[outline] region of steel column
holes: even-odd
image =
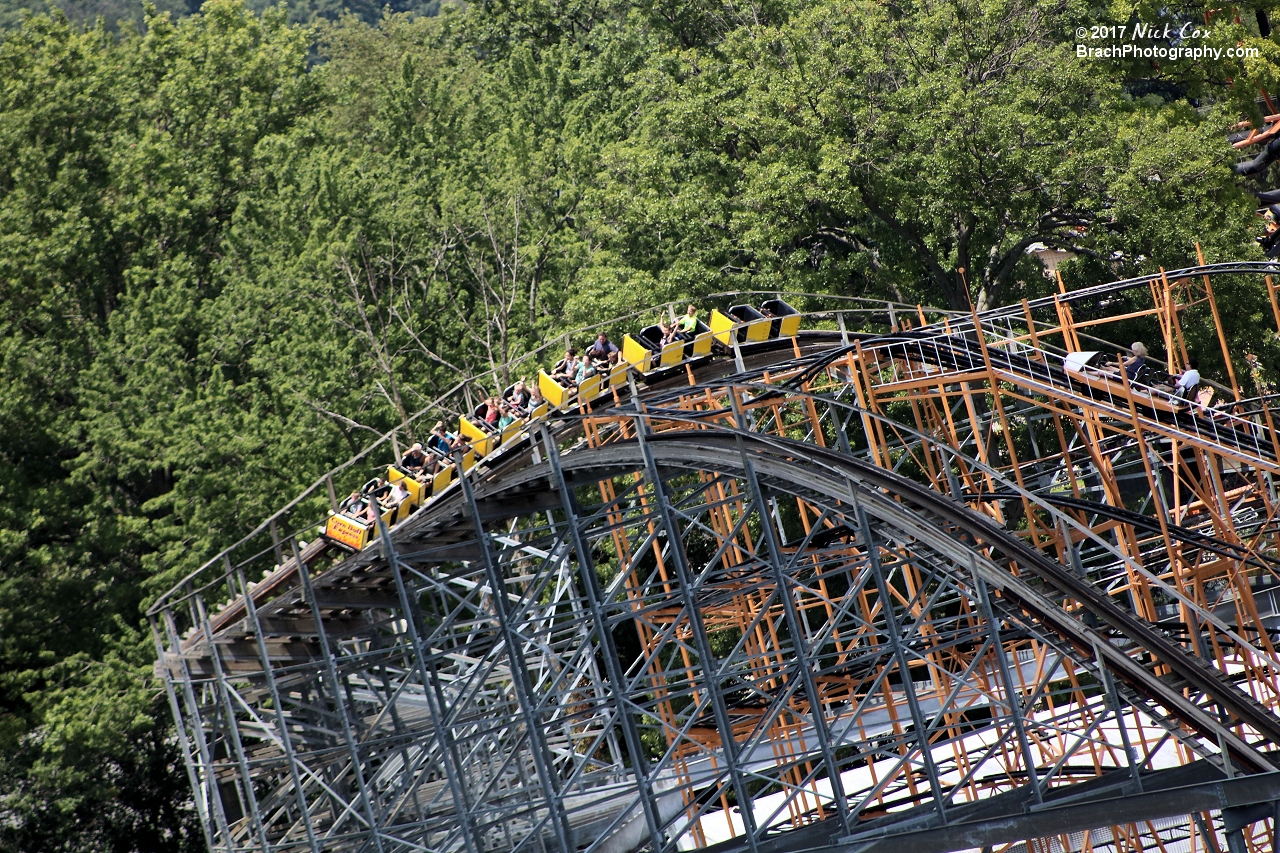
[[[462,830],[461,834],[468,853],[481,853],[485,847],[474,824],[469,801],[465,794],[465,787],[458,777],[462,764],[447,729],[448,716],[443,696],[439,692],[438,680],[435,676],[434,667],[424,652],[418,629],[421,619],[416,600],[410,593],[403,577],[397,553],[386,526],[379,519],[378,528],[385,559],[391,567],[401,607],[406,617],[404,621],[430,713],[435,723],[433,727],[443,761],[445,778],[456,807]]]
[[[715,680],[720,674],[716,658],[711,649],[694,592],[697,585],[684,554],[682,538],[670,514],[669,500],[656,462],[647,441],[649,429],[643,414],[637,412],[632,418],[637,441],[653,493],[652,503],[660,526],[666,534],[669,550],[679,578],[679,592],[684,610],[690,620],[695,647],[700,657],[707,665],[707,692],[719,732],[726,765],[732,777],[732,784],[738,801],[748,850],[757,853],[755,817],[750,806],[752,799],[747,791],[736,753],[736,742],[720,685]]]
[[[619,665],[619,658],[603,608],[603,598],[590,549],[582,540],[577,503],[567,484],[561,467],[559,449],[550,431],[544,424],[539,431],[542,447],[551,472],[553,487],[560,492],[570,538],[579,564],[581,580],[587,595],[591,618],[602,649],[606,674],[611,688],[612,704],[621,723],[646,823],[655,850],[662,850],[663,840],[660,815],[646,788],[649,783],[648,768],[642,759],[644,748],[632,712],[624,702],[629,693]]]
[[[512,681],[524,721],[536,772],[540,783],[548,794],[547,808],[561,849],[567,851],[572,849],[570,841],[572,833],[560,794],[559,780],[554,771],[543,728],[533,700],[523,649],[507,608],[505,581],[493,558],[487,533],[484,528],[471,484],[462,464],[463,458],[460,452],[454,455],[460,473],[459,478],[465,502],[470,511],[491,593],[490,597],[507,652]]]
[[[297,567],[303,593],[312,613],[330,687],[333,692],[333,702],[340,718],[343,736],[352,765],[352,772],[356,775],[357,787],[375,850],[379,853],[383,851],[380,827],[374,814],[364,775],[364,768],[356,746],[357,741],[351,727],[347,708],[343,703],[343,693],[323,622],[323,616],[307,568],[301,557],[296,538],[291,536],[288,541]]]

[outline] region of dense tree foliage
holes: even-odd
[[[0,0],[0,30],[18,28],[26,17],[36,14],[56,11],[76,23],[93,26],[99,20],[111,31],[132,31],[143,25],[148,15],[164,11],[178,18],[198,13],[202,4],[201,0]],[[369,24],[376,24],[385,13],[432,16],[440,13],[443,0],[390,0],[380,3],[375,0],[246,0],[247,7],[259,13],[278,6],[285,7],[290,22],[305,23],[323,20],[336,21],[345,15],[352,15]]]
[[[1066,0],[913,0],[893,6],[861,0],[669,3],[662,0],[489,0],[474,4],[345,8],[321,2],[255,9],[234,0],[211,0],[198,11],[179,3],[138,8],[138,26],[114,25],[134,12],[92,7],[19,19],[1,9],[0,147],[0,850],[181,850],[201,847],[151,664],[154,651],[140,613],[155,596],[328,468],[468,374],[500,374],[505,361],[562,330],[656,303],[730,289],[776,288],[880,296],[967,308],[1005,303],[1050,287],[1028,247],[1038,243],[1074,252],[1069,278],[1107,277],[1193,261],[1197,239],[1212,257],[1254,256],[1256,221],[1223,134],[1254,103],[1229,82],[1247,73],[1269,81],[1278,48],[1244,17],[1213,37],[1265,46],[1262,59],[1183,66],[1083,60],[1073,55],[1073,29],[1107,11]]]

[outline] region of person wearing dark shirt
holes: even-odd
[[[379,477],[371,480],[366,483],[362,490],[362,495],[372,500],[379,500],[385,497],[391,490],[391,486],[383,479]]]
[[[1109,365],[1102,370],[1108,375],[1118,377],[1122,369],[1130,381],[1135,381],[1146,361],[1147,351],[1145,345],[1140,342],[1134,342],[1131,346],[1129,355],[1120,359],[1119,365]]]
[[[586,354],[593,362],[598,362],[601,366],[605,364],[612,365],[616,363],[619,356],[619,348],[610,341],[606,333],[601,332],[594,343],[587,349]]]
[[[661,334],[660,346],[665,347],[669,344],[677,340],[677,332],[673,324],[670,324],[660,319],[657,323]]]
[[[356,490],[340,505],[340,512],[353,519],[365,523],[372,524],[376,523],[378,514],[375,508],[377,502]]]
[[[423,449],[422,443],[415,443],[412,447],[401,459],[400,466],[404,471],[413,474],[419,473],[427,463],[427,456]]]
[[[1131,355],[1123,361],[1123,367],[1128,377],[1131,382],[1136,380],[1146,360],[1147,352],[1145,345],[1140,342],[1134,342],[1131,346]]]

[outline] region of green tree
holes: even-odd
[[[1082,8],[1025,1],[926,0],[899,6],[840,0],[801,8],[782,25],[742,27],[713,49],[672,52],[647,72],[648,108],[627,141],[607,154],[616,188],[604,213],[622,234],[644,234],[637,246],[619,245],[635,267],[691,291],[755,286],[867,292],[961,308],[997,306],[1046,286],[1027,250],[1039,243],[1093,259],[1115,276],[1154,260],[1172,265],[1192,257],[1197,236],[1208,244],[1241,247],[1250,211],[1228,168],[1221,113],[1200,114],[1186,105],[1136,101],[1097,65],[1077,60],[1068,44]]]
[[[1197,238],[1215,259],[1254,251],[1249,203],[1230,172],[1222,132],[1243,110],[1219,78],[1237,66],[1171,71],[1077,60],[1067,45],[1083,5],[1025,0],[921,0],[893,8],[856,0],[818,3],[482,2],[435,17],[319,2],[252,8],[215,0],[190,17],[152,13],[138,27],[82,26],[61,14],[31,17],[0,39],[0,462],[0,848],[65,850],[189,849],[199,845],[139,615],[147,602],[339,462],[473,372],[489,390],[510,380],[501,365],[566,330],[664,301],[735,288],[831,291],[964,306],[1003,303],[1051,286],[1026,250],[1037,242],[1073,251],[1068,280],[1089,281],[1190,259]],[[1256,290],[1223,288],[1222,304],[1261,323]],[[289,22],[336,17],[310,31]]]
[[[291,412],[272,409],[272,397],[227,381],[219,348],[206,344],[210,308],[218,297],[224,235],[244,190],[259,180],[258,147],[314,107],[306,33],[286,25],[283,11],[257,18],[235,2],[215,2],[178,25],[164,15],[149,19],[146,34],[114,39],[102,27],[82,32],[61,16],[32,18],[0,43],[0,67],[7,83],[0,94],[0,247],[0,383],[0,484],[5,498],[0,518],[0,738],[0,845],[22,849],[179,849],[197,842],[169,736],[167,714],[150,674],[151,639],[137,630],[141,606],[156,584],[202,559],[228,531],[257,521],[307,474],[262,451],[264,438],[276,443]],[[238,463],[253,478],[246,489],[235,471]],[[221,500],[233,491],[244,494],[241,504]]]

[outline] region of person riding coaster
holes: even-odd
[[[625,360],[627,371],[647,372],[654,364],[646,357],[640,365],[610,340],[603,331],[581,356],[571,347],[550,372],[540,370],[537,384],[520,380],[499,393],[485,398],[468,416],[461,419],[458,433],[447,431],[443,422],[436,422],[425,441],[413,444],[388,470],[389,481],[380,477],[372,478],[335,508],[322,534],[341,545],[359,550],[371,542],[379,516],[392,525],[459,476],[457,457],[462,455],[464,470],[520,431],[520,422],[562,408],[578,395],[580,384],[594,398],[601,388],[613,385]],[[690,304],[685,313],[669,324],[658,321],[660,366],[714,353],[713,330],[699,320],[697,306]],[[778,299],[774,301],[783,309],[757,315],[763,318],[795,317],[796,323],[788,335],[795,336],[801,314]],[[680,340],[688,344],[675,353],[666,353],[667,345]],[[553,399],[546,397],[556,385],[565,390]],[[341,521],[356,526],[343,530]],[[635,343],[626,335],[627,347]]]

